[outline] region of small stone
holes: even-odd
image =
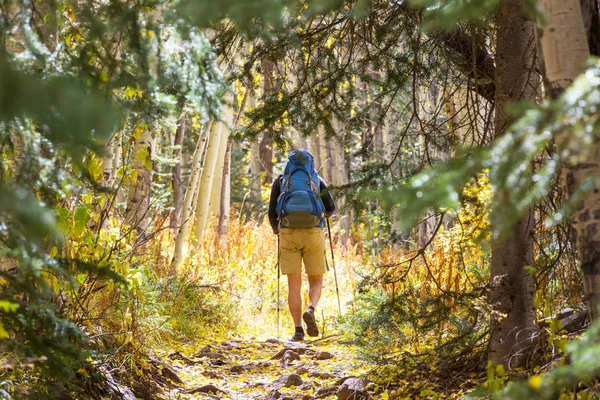
[[[277,338],[270,338],[266,340],[265,343],[274,344],[280,344],[281,342],[281,340]]]
[[[305,391],[312,390],[314,386],[314,383],[312,382],[306,382],[296,388],[301,391]]]
[[[212,384],[209,384],[193,389],[191,389],[184,392],[188,394],[203,393],[209,393],[213,394],[222,393],[226,393],[226,392]]]
[[[276,389],[274,389],[269,392],[265,398],[265,400],[276,400],[281,398],[282,396],[282,394]]]
[[[299,355],[303,355],[309,352],[310,350],[304,347],[299,347],[294,349]]]
[[[272,355],[271,360],[282,359],[286,353],[287,354],[289,351],[297,355],[299,360],[299,356],[295,349],[287,348],[287,347],[277,352],[273,357]]]
[[[273,386],[279,389],[283,387],[287,387],[298,386],[302,384],[303,382],[301,377],[297,374],[285,374],[281,376],[273,383]]]
[[[280,365],[283,367],[287,367],[293,364],[295,361],[300,360],[300,356],[296,353],[290,350],[291,351],[286,351],[280,361]]]
[[[223,375],[220,374],[216,372],[210,370],[206,370],[202,372],[202,375],[208,378],[213,379],[224,379]]]
[[[342,384],[337,391],[337,400],[368,400],[372,398],[369,393],[366,392],[366,387],[369,382],[367,379],[353,378],[347,378]]]
[[[323,379],[330,379],[337,378],[337,376],[331,373],[321,372],[315,371],[313,371],[308,374],[308,377],[315,377]]]
[[[331,395],[333,395],[339,389],[335,386],[331,386],[327,387],[324,387],[319,389],[316,394],[319,397],[325,397]]]
[[[309,371],[306,367],[302,366],[301,366],[296,369],[296,373],[299,375],[302,375],[308,373]]]
[[[253,366],[251,365],[235,365],[230,368],[230,372],[234,374],[238,374],[243,373],[252,369]]]
[[[325,360],[333,358],[333,354],[332,354],[328,352],[318,352],[317,354],[316,352],[315,358],[318,360]]]

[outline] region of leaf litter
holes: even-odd
[[[351,346],[341,344],[336,340],[336,336],[328,336],[316,340],[299,342],[276,339],[261,340],[253,337],[249,339],[231,338],[224,340],[200,340],[194,344],[178,344],[160,354],[164,362],[172,367],[182,383],[161,396],[165,399],[194,399],[203,398],[228,399],[337,399],[340,388],[348,378],[364,377],[374,366],[362,360]]]

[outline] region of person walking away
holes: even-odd
[[[289,155],[283,174],[274,180],[271,192],[268,215],[273,232],[279,236],[279,254],[281,273],[287,276],[288,286],[288,301],[289,309],[295,325],[295,332],[291,339],[295,341],[304,341],[304,330],[302,326],[302,319],[306,324],[308,336],[318,336],[319,332],[315,317],[315,311],[322,292],[323,276],[326,271],[325,256],[325,238],[324,234],[325,218],[331,216],[335,210],[335,205],[324,181],[318,174],[314,165],[314,158],[308,151],[294,150]],[[305,271],[308,278],[310,303],[306,311],[302,314],[302,301],[301,297],[302,281],[302,262],[304,262]]]

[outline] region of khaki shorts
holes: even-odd
[[[322,275],[326,272],[325,257],[325,236],[322,228],[302,228],[294,229],[286,228],[280,229],[280,261],[281,271],[283,275],[296,274],[301,274],[302,270],[302,260],[304,260],[305,269],[307,275]]]

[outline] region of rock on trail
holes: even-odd
[[[173,380],[180,380],[181,384],[168,394],[168,398],[194,399],[199,398],[209,398],[287,400],[337,399],[342,400],[364,400],[374,398],[367,390],[368,381],[363,378],[356,378],[356,371],[360,371],[361,365],[354,357],[347,354],[345,348],[337,347],[331,338],[326,338],[311,342],[293,342],[270,339],[266,341],[252,340],[230,340],[219,342],[212,342],[194,351],[176,351],[168,356],[173,371],[178,375]]]

